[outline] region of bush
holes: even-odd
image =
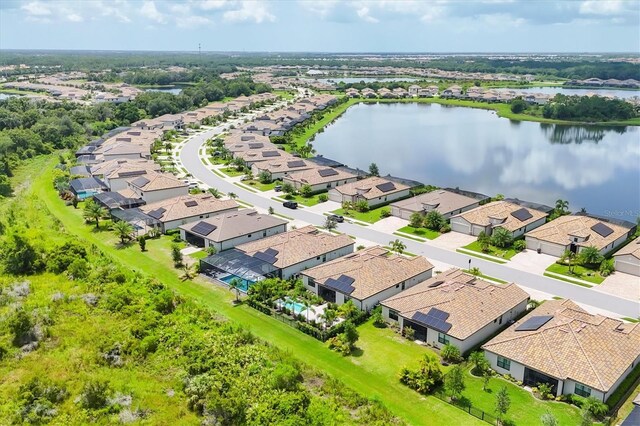
[[[83,408],[90,409],[100,409],[106,407],[111,391],[107,382],[98,380],[93,380],[85,383],[80,398],[80,403]]]
[[[404,326],[402,331],[405,338],[412,341],[415,340],[415,330],[412,328],[408,326]]]
[[[513,248],[516,252],[520,252],[526,249],[526,242],[523,240],[518,240],[513,243]]]
[[[438,361],[434,354],[427,353],[421,361],[417,370],[412,370],[405,367],[400,371],[400,382],[422,394],[426,394],[430,392],[436,387],[443,383],[443,374],[438,364]]]
[[[321,203],[326,202],[330,199],[329,198],[327,194],[322,194],[318,195],[318,202]]]
[[[461,355],[460,351],[457,347],[453,345],[448,343],[442,348],[441,353],[442,358],[446,361],[451,362],[459,362],[461,359]]]
[[[371,209],[370,208],[367,201],[365,200],[360,200],[355,204],[354,209],[359,212],[364,213],[369,211]]]
[[[381,218],[387,218],[391,216],[391,211],[387,208],[385,208],[381,210],[380,214]]]
[[[612,259],[604,259],[601,263],[599,267],[599,271],[601,276],[606,277],[608,276],[615,271],[614,260]]]
[[[600,419],[604,418],[607,414],[609,410],[608,406],[604,403],[600,401],[593,397],[588,397],[582,407],[589,411],[596,419]]]
[[[447,233],[451,231],[451,226],[449,224],[446,224],[442,225],[439,231],[441,233]]]

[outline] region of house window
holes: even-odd
[[[405,290],[405,282],[403,282],[402,285],[402,290]]]
[[[319,255],[316,259],[316,260],[320,260],[320,256]]]
[[[395,311],[389,310],[389,318],[393,320],[398,321],[398,313]]]
[[[202,218],[205,216],[201,215],[198,217],[202,219]]]
[[[447,335],[442,333],[438,333],[438,342],[447,345],[445,344],[449,344],[450,341],[448,336]]]
[[[266,231],[263,231],[263,237],[266,237],[267,233]]]
[[[248,234],[247,237],[250,238],[252,237],[252,234]]]
[[[314,287],[314,289],[316,285],[314,280],[310,279],[308,280],[308,284],[310,287]]]
[[[584,385],[577,383],[576,382],[574,393],[580,396],[587,398],[591,396],[591,388],[588,387]]]
[[[331,188],[331,183],[328,183],[326,186],[326,188]]]
[[[497,366],[505,370],[509,371],[510,369],[510,360],[501,356],[498,356],[497,359]]]

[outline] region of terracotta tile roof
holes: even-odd
[[[323,284],[330,278],[336,279],[343,274],[356,280],[351,285],[356,289],[349,295],[359,300],[363,300],[385,290],[393,287],[407,280],[430,270],[434,267],[426,258],[419,256],[411,258],[390,254],[387,250],[379,246],[374,246],[334,260],[330,262],[305,270],[302,274],[311,277],[318,283]]]
[[[162,222],[167,222],[184,219],[195,216],[213,214],[228,210],[237,209],[239,205],[233,200],[220,200],[208,194],[198,194],[196,195],[186,195],[163,200],[140,207],[140,210],[147,214],[152,211],[162,208],[166,211],[157,219]]]
[[[139,177],[133,177],[127,182],[132,186],[146,192],[168,189],[172,188],[187,187],[187,184],[168,173],[162,173],[150,172],[138,178]]]
[[[495,201],[478,207],[453,217],[461,217],[473,224],[481,226],[487,226],[492,223],[492,219],[496,221],[493,227],[501,227],[510,231],[514,231],[538,220],[547,216],[546,213],[530,208],[524,208],[519,205],[505,201]],[[513,216],[512,213],[522,209],[528,211],[531,216],[529,219],[522,221]]]
[[[415,212],[423,212],[427,206],[427,210],[435,210],[443,214],[447,214],[474,204],[478,203],[479,200],[452,192],[444,190],[434,190],[411,198],[396,202],[391,204],[392,207],[397,207]]]
[[[119,164],[103,176],[110,179],[126,178],[127,176],[132,177],[140,175],[146,175],[159,172],[162,168],[157,163],[150,161],[136,161],[132,162],[125,162]]]
[[[223,141],[226,146],[232,145],[240,143],[254,143],[259,142],[266,143],[270,143],[269,137],[257,134],[243,133],[239,132],[237,133],[233,133],[226,137],[225,137]]]
[[[586,247],[589,246],[594,246],[600,250],[631,231],[627,228],[610,223],[604,223],[604,224],[613,231],[609,236],[602,236],[593,230],[591,228],[599,223],[603,223],[600,219],[582,215],[565,215],[557,218],[527,233],[526,236],[553,243],[563,245],[569,245],[572,240],[572,236],[586,238],[586,240],[574,244]]]
[[[295,172],[316,167],[316,165],[308,161],[292,156],[282,150],[282,154],[286,154],[285,158],[279,157],[274,161],[271,157],[266,159],[270,161],[262,161],[255,164],[254,165],[258,171],[266,171],[273,173]],[[300,164],[300,166],[296,165]]]
[[[366,199],[372,199],[409,189],[409,187],[405,185],[387,180],[381,177],[370,177],[362,180],[337,187],[333,189],[344,195],[354,196],[359,194]],[[384,192],[378,188],[378,185],[384,185],[389,183],[393,184],[394,189]]]
[[[463,341],[502,315],[529,298],[528,294],[518,286],[512,283],[504,285],[491,283],[454,268],[441,273],[382,302],[383,305],[398,312],[405,318],[410,318],[418,311],[426,314],[433,307],[449,313],[448,323],[453,326],[446,334]]]
[[[606,393],[640,355],[640,324],[627,324],[617,320],[599,315],[591,315],[570,300],[554,300],[545,302],[529,314],[483,346],[487,350],[562,380],[570,379]],[[550,315],[554,317],[537,330],[529,331],[516,331],[516,328],[530,318],[542,315]]]
[[[345,234],[336,235],[329,233],[321,232],[313,226],[308,226],[279,234],[259,240],[237,246],[236,249],[240,250],[252,256],[259,251],[263,251],[269,248],[274,249],[278,251],[277,260],[273,265],[279,268],[285,268],[322,255],[354,244],[354,240]]]
[[[216,227],[212,232],[204,236],[209,240],[217,242],[225,241],[248,234],[261,231],[286,224],[287,221],[271,215],[258,213],[254,210],[250,209],[243,210],[220,214],[213,217],[194,222],[180,226],[181,229],[191,232],[194,227],[201,222],[210,224]]]
[[[622,248],[615,253],[614,256],[626,255],[630,255],[640,259],[640,236]]]
[[[323,176],[324,172],[320,171],[329,169],[328,167],[315,167],[303,171],[291,173],[286,179],[295,182],[302,184],[314,185],[344,180],[352,179],[356,177],[354,174],[341,170],[332,167],[330,170],[334,170],[337,174],[327,175]]]
[[[275,148],[264,147],[266,148],[255,149],[238,152],[234,153],[235,157],[238,157],[248,162],[286,161],[291,161],[295,159],[292,155],[283,150]]]

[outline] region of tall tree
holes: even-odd
[[[449,372],[445,377],[445,389],[453,401],[454,400],[458,399],[465,388],[464,377],[464,369],[459,365],[455,365]]]
[[[399,254],[402,254],[406,248],[406,246],[403,242],[398,239],[391,241],[389,243],[391,250]]]
[[[107,214],[106,210],[92,200],[88,200],[85,205],[83,214],[84,218],[90,221],[95,221],[96,228],[99,228],[99,220]]]
[[[132,225],[125,221],[118,221],[113,224],[112,228],[117,237],[120,238],[121,245],[124,245],[127,241],[131,239],[134,229]]]
[[[502,386],[496,395],[495,408],[495,412],[496,412],[499,423],[502,424],[502,420],[508,411],[509,410],[511,401],[506,386]]]
[[[379,171],[378,167],[376,163],[371,163],[369,167],[369,175],[372,176],[379,176]]]

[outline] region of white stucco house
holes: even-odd
[[[410,196],[410,187],[381,177],[370,177],[357,181],[336,187],[329,190],[329,200],[341,203],[345,202],[356,203],[362,200],[366,201],[370,208],[384,205],[397,200]]]
[[[492,234],[493,229],[500,227],[506,229],[511,232],[513,238],[518,237],[544,224],[548,215],[544,212],[531,208],[527,208],[517,204],[506,201],[494,201],[462,213],[455,216],[451,217],[450,222],[452,231],[458,232],[470,235],[477,236],[483,231],[488,235]]]

